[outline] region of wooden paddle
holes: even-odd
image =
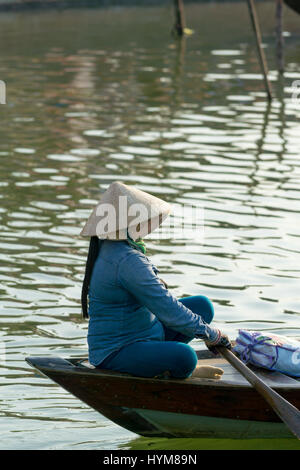
[[[239,359],[229,350],[227,348],[220,346],[216,346],[215,349],[237,370],[242,374],[257,391],[264,398],[290,430],[299,440],[300,438],[300,411],[271,388],[252,371]]]

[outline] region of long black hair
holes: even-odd
[[[90,241],[89,249],[86,264],[85,273],[82,287],[81,300],[83,318],[88,318],[88,294],[91,276],[92,274],[93,268],[99,252],[99,240],[97,236],[93,236]]]

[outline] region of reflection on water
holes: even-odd
[[[144,442],[100,416],[54,384],[38,375],[24,361],[25,356],[47,354],[69,356],[86,354],[86,323],[81,320],[79,298],[87,245],[78,235],[85,219],[107,185],[115,179],[136,185],[173,203],[190,203],[205,207],[205,243],[186,245],[175,237],[159,242],[154,233],[147,243],[153,260],[176,295],[206,294],[214,301],[217,325],[234,338],[239,327],[274,331],[300,339],[300,306],[298,290],[300,274],[299,224],[300,198],[299,186],[300,170],[299,103],[291,100],[292,81],[300,79],[298,17],[291,12],[286,14],[286,27],[290,34],[286,39],[287,74],[282,86],[276,82],[272,22],[273,2],[259,6],[259,12],[266,20],[264,27],[271,79],[278,97],[270,106],[266,102],[245,4],[187,5],[187,20],[196,33],[179,44],[170,35],[170,8],[122,8],[41,13],[1,14],[1,30],[7,41],[0,41],[0,78],[7,83],[8,104],[0,108],[2,125],[0,129],[0,265],[1,342],[5,343],[6,361],[1,363],[1,448],[111,448],[137,446]],[[210,446],[210,442],[198,441],[196,447]],[[182,446],[190,446],[189,440],[180,440]],[[168,449],[179,443],[168,441]]]
[[[297,440],[287,439],[251,439],[247,440],[229,439],[197,439],[193,438],[187,439],[151,439],[141,437],[133,440],[128,444],[119,446],[123,449],[137,450],[163,450],[167,449],[182,450],[275,450],[300,450],[300,445]]]

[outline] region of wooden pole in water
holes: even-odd
[[[255,35],[257,47],[258,50],[261,67],[263,73],[265,85],[266,90],[269,101],[273,100],[272,99],[272,95],[271,86],[268,77],[267,61],[262,47],[261,34],[258,19],[254,2],[254,0],[247,0],[251,20],[253,28]]]
[[[184,30],[186,26],[185,22],[184,7],[183,0],[174,0],[175,16],[175,21],[174,30],[177,34],[179,36],[183,36],[184,34]]]
[[[276,3],[276,38],[277,56],[277,60],[279,73],[283,74],[284,72],[284,48],[283,27],[283,0],[277,0]]]

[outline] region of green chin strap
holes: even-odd
[[[127,242],[134,248],[140,251],[144,254],[146,253],[146,246],[143,240],[143,239],[140,238],[135,241],[131,238],[127,229]]]

